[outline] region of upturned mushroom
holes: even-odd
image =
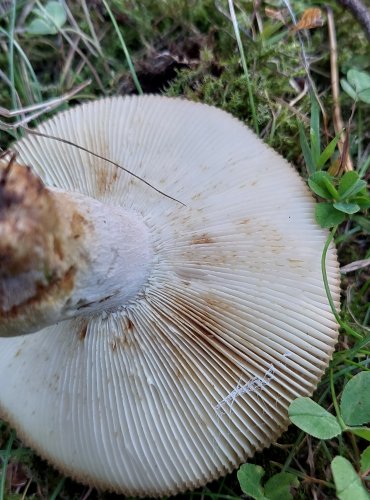
[[[337,339],[337,325],[326,296],[319,263],[327,233],[314,223],[314,202],[305,185],[293,168],[236,119],[222,111],[202,104],[156,96],[132,97],[97,100],[61,113],[37,128],[38,135],[28,135],[13,145],[17,157],[8,156],[1,159],[0,198],[0,411],[28,445],[66,474],[81,482],[127,494],[161,496],[196,488],[227,473],[278,438],[288,424],[287,409],[294,397],[311,395],[328,364]],[[339,299],[339,275],[335,249],[329,248],[327,266],[330,290],[337,307]]]

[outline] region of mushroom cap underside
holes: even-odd
[[[62,322],[31,335],[0,339],[0,377],[2,381],[0,410],[30,445],[62,471],[83,482],[127,494],[160,496],[195,488],[230,471],[277,438],[287,425],[287,407],[296,396],[312,394],[329,361],[337,339],[337,326],[323,286],[320,261],[327,234],[314,223],[314,203],[304,183],[288,163],[256,137],[247,127],[226,113],[210,106],[157,96],[131,97],[94,101],[62,113],[41,125],[37,131],[70,141],[124,167],[178,201],[167,198],[117,166],[63,141],[31,135],[13,145],[21,162],[32,166],[47,185],[87,195],[141,216],[149,230],[155,257],[149,278],[135,300],[116,310]],[[339,275],[335,249],[330,247],[326,261],[329,285],[336,306],[339,300]]]

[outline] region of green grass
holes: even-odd
[[[175,0],[171,1],[127,0],[69,2],[68,20],[62,25],[55,24],[56,34],[30,35],[25,31],[35,16],[27,10],[31,2],[16,0],[0,17],[0,66],[0,107],[12,109],[47,103],[86,82],[92,81],[71,99],[63,99],[51,110],[46,108],[29,122],[30,126],[73,104],[105,95],[144,92],[178,95],[217,106],[231,113],[256,130],[262,138],[295,165],[302,175],[308,176],[300,141],[300,124],[305,135],[309,137],[311,99],[309,91],[298,98],[307,76],[303,62],[301,42],[284,25],[267,16],[262,7],[255,17],[251,1]],[[360,454],[366,446],[366,441],[347,434],[327,441],[314,439],[292,425],[274,446],[256,455],[251,461],[265,469],[264,480],[281,471],[294,473],[301,481],[294,498],[334,498],[335,491],[329,465],[337,454],[347,457],[358,471]],[[370,369],[370,307],[369,303],[370,279],[369,268],[360,268],[342,276],[342,308],[339,314],[341,334],[330,368],[318,387],[314,399],[333,413],[333,396],[339,397],[347,381],[360,371]],[[0,499],[44,498],[89,499],[113,499],[119,496],[97,492],[63,477],[24,446],[3,422],[0,428],[0,456],[2,468],[0,483]],[[317,131],[323,150],[335,135],[332,122],[329,53],[327,30],[325,25],[303,38],[305,55],[311,62],[311,76],[329,119],[327,137],[322,127]],[[369,72],[368,45],[359,27],[354,28],[354,20],[332,3],[340,48],[338,66],[342,77],[352,67]],[[341,266],[370,257],[368,216],[362,213],[346,220],[333,233]],[[355,166],[363,178],[368,178],[370,114],[367,105],[359,101],[352,121],[350,151]],[[240,498],[241,490],[235,473],[198,491],[177,497],[193,499],[199,498],[226,499]],[[22,114],[14,118],[2,118],[1,145],[5,147],[22,134],[22,129],[5,128],[26,116]],[[349,119],[353,103],[349,96],[342,92],[341,103],[345,123]],[[297,16],[314,2],[298,0],[290,2]],[[272,9],[279,2],[265,2]],[[162,58],[165,52],[170,54],[166,61]],[[325,4],[319,0],[314,6]],[[234,8],[230,15],[230,2]]]

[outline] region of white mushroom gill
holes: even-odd
[[[32,166],[56,198],[66,195],[97,230],[82,249],[95,255],[103,248],[98,267],[89,265],[92,276],[87,281],[95,298],[82,316],[65,319],[76,314],[55,315],[34,334],[0,338],[0,378],[7,381],[0,391],[0,410],[32,447],[66,473],[83,482],[132,495],[164,495],[195,488],[231,470],[277,438],[287,425],[287,406],[298,395],[311,395],[328,364],[337,339],[337,326],[323,287],[320,263],[326,232],[315,225],[313,214],[314,203],[298,174],[280,157],[237,120],[215,108],[176,99],[148,96],[100,100],[60,114],[40,127],[38,131],[70,141],[118,163],[182,203],[176,203],[115,166],[73,146],[48,138],[29,136],[14,145],[19,161]],[[327,267],[330,289],[337,306],[339,299],[339,277],[335,248],[329,248]],[[17,334],[6,311],[1,311],[1,335]],[[104,268],[105,249],[114,245],[121,259]],[[119,229],[122,219],[129,217],[133,236]],[[117,292],[108,305],[98,301],[113,290]],[[72,214],[66,209],[63,224],[70,228]],[[106,231],[91,212],[110,222]],[[27,318],[23,318],[21,334],[26,331]],[[29,317],[30,332],[38,327]],[[76,243],[76,256],[81,250],[81,242]],[[124,255],[132,255],[132,266]]]

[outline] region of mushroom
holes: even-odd
[[[66,474],[79,481],[129,495],[169,495],[200,486],[227,473],[277,439],[288,425],[287,409],[293,398],[312,394],[331,357],[337,338],[337,325],[326,296],[319,263],[327,233],[314,222],[314,201],[296,171],[240,122],[220,109],[184,100],[154,96],[105,98],[78,106],[47,121],[12,147],[18,154],[1,159],[0,196],[0,336],[0,412],[32,448]],[[330,247],[327,259],[328,282],[336,307],[339,302],[339,274],[335,249]]]

